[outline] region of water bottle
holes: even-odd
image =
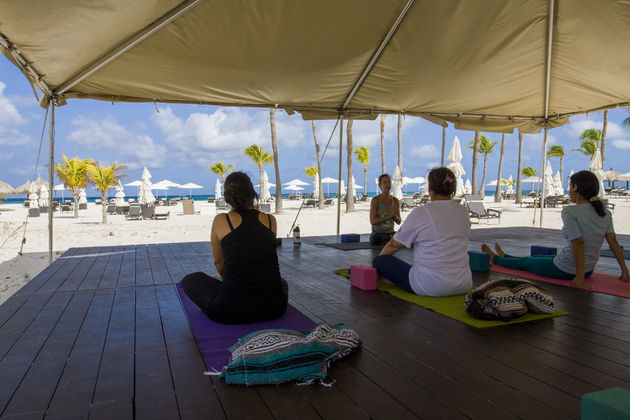
[[[296,226],[293,230],[293,245],[297,247],[301,246],[300,233],[300,231],[299,226]]]

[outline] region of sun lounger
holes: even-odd
[[[183,200],[182,202],[183,214],[186,215],[190,215],[195,213],[194,205],[194,201],[192,200]]]
[[[401,200],[401,210],[410,209],[415,208],[417,205],[415,201],[411,198],[406,197]]]
[[[472,201],[466,203],[469,211],[469,215],[471,218],[476,217],[478,222],[482,219],[488,220],[492,218],[497,218],[500,224],[501,210],[494,209],[490,208],[486,209],[482,201]]]
[[[162,211],[160,212],[156,211],[153,218],[156,220],[162,219],[165,220],[170,216],[170,211],[165,211],[167,212]]]
[[[117,210],[117,208],[115,204],[108,204],[107,206],[106,213],[109,214],[116,214]]]
[[[328,206],[333,205],[333,199],[331,198],[327,198],[328,199],[325,199],[323,204],[325,205],[323,206]]]
[[[155,214],[155,207],[153,206],[141,206],[141,215],[142,219],[153,219]]]
[[[126,215],[126,219],[129,220],[140,220],[141,218],[141,207],[137,205],[134,205],[129,207],[129,211]]]

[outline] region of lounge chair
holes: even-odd
[[[165,220],[170,216],[170,211],[165,211],[167,212],[162,211],[160,212],[156,211],[154,214],[153,218],[156,220],[162,219]]]
[[[469,215],[471,218],[476,217],[478,222],[482,219],[488,220],[492,218],[497,218],[500,224],[500,219],[502,211],[497,209],[490,208],[486,209],[482,201],[467,201],[466,203],[469,211]]]
[[[325,199],[323,204],[325,205],[323,206],[329,206],[334,204],[332,198],[329,198]]]
[[[155,215],[155,206],[141,206],[141,215],[142,219],[153,219]]]
[[[126,215],[126,219],[129,220],[140,220],[141,218],[141,207],[137,205],[133,205],[129,207],[129,211]]]
[[[194,204],[194,200],[183,200],[182,203],[183,214],[186,215],[191,215],[195,213]]]
[[[227,211],[228,210],[228,206],[226,202],[223,198],[218,198],[215,203],[216,209],[218,211],[223,210]]]
[[[423,195],[418,202],[417,200],[416,202],[417,206],[422,206],[426,204],[430,201],[430,196],[428,195]]]
[[[306,199],[304,202],[303,206],[306,207],[315,207],[316,205],[316,201],[313,199]]]
[[[109,214],[116,214],[116,205],[114,204],[108,204],[107,206],[106,213]]]
[[[401,200],[401,210],[410,209],[416,207],[416,203],[412,198],[406,197]]]
[[[71,210],[71,205],[67,204],[62,204],[60,207],[61,212],[70,212]]]

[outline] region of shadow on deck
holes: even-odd
[[[457,418],[575,418],[580,416],[580,397],[585,393],[617,386],[630,389],[630,300],[547,284],[560,309],[568,311],[570,316],[479,330],[380,292],[366,292],[350,288],[347,281],[332,271],[353,264],[369,264],[376,250],[342,251],[316,243],[336,241],[336,237],[303,238],[303,246],[295,249],[287,239],[279,251],[282,275],[289,281],[291,303],[317,322],[344,323],[360,333],[364,343],[362,350],[334,364],[329,371],[334,387],[284,385],[255,387],[227,386],[219,378],[203,376],[204,366],[174,286],[186,273],[198,271],[212,272],[209,243],[180,243],[71,249],[0,306],[0,414],[8,418],[118,419],[231,418],[374,418],[393,419],[446,417]],[[525,228],[494,228],[473,231],[471,248],[478,249],[480,243],[500,240],[511,253],[524,254],[531,244],[562,245],[560,231]],[[616,273],[614,259],[601,259],[597,270]],[[475,273],[475,284],[503,275]],[[399,255],[410,261],[412,252],[402,251]]]

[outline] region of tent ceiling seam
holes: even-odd
[[[402,21],[406,15],[414,0],[408,0],[402,11],[399,14],[397,18],[390,28],[384,39],[381,42],[378,48],[363,71],[341,108],[341,111],[345,110],[347,106],[355,95],[371,71],[376,62],[380,57],[382,53]]]
[[[553,37],[553,28],[554,12],[555,0],[549,0],[549,9],[547,49],[546,75],[545,84],[545,97],[544,112],[545,120],[547,120],[549,115],[549,102],[550,84],[551,62],[552,45]]]
[[[42,80],[42,76],[38,73],[22,55],[20,51],[15,44],[9,41],[10,40],[0,33],[0,45],[11,54],[15,62],[25,74],[29,75],[33,82],[38,84],[42,91],[48,95],[51,95],[51,88]]]
[[[115,47],[107,53],[88,64],[78,73],[73,76],[54,90],[54,94],[61,95],[91,75],[146,39],[195,6],[203,0],[186,0],[170,11],[120,44]]]

